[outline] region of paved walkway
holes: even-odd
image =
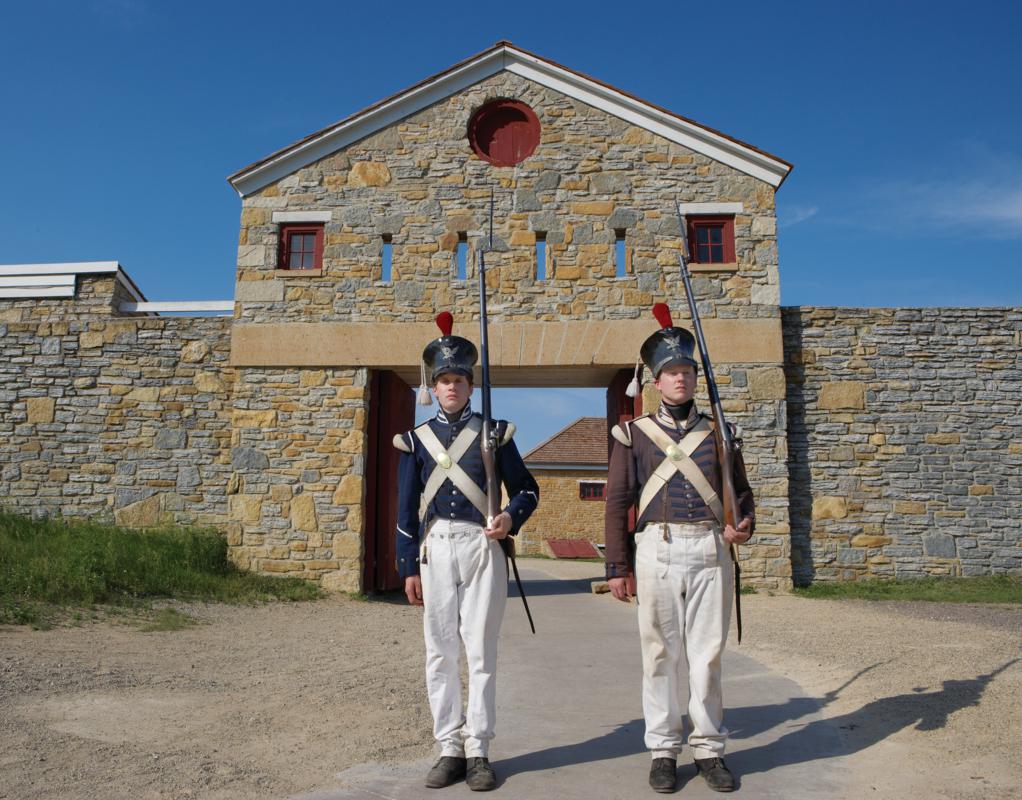
[[[644,749],[640,699],[641,672],[635,607],[590,593],[589,579],[555,577],[580,566],[532,560],[522,567],[522,577],[537,626],[537,636],[531,635],[520,601],[513,590],[501,633],[498,696],[498,726],[490,757],[500,781],[497,793],[520,800],[589,800],[656,796],[646,783],[650,757]],[[732,640],[724,665],[726,722],[732,732],[727,761],[739,780],[739,792],[760,799],[842,798],[854,793],[836,729],[820,718],[820,703],[807,695],[795,682],[773,673],[741,652]],[[460,784],[441,790],[426,790],[421,783],[433,759],[396,765],[362,764],[339,774],[335,785],[295,796],[294,800],[407,800],[480,797]],[[697,775],[686,753],[679,762],[679,792],[690,798],[718,797]]]

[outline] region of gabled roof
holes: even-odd
[[[547,466],[563,465],[580,466],[606,466],[608,462],[608,430],[606,417],[581,417],[538,445],[523,456],[523,460],[530,466],[542,465]]]
[[[230,183],[244,197],[344,147],[504,70],[511,72],[602,110],[777,187],[781,184],[792,168],[789,162],[597,80],[517,47],[502,40],[492,47],[303,139],[229,176]]]

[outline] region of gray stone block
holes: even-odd
[[[269,459],[265,454],[253,448],[245,447],[237,447],[232,450],[231,461],[233,467],[237,470],[259,470],[269,468]]]
[[[954,538],[947,534],[932,532],[922,534],[923,550],[924,554],[928,556],[940,558],[953,558],[957,557],[957,553]]]
[[[157,434],[155,438],[155,447],[163,449],[180,449],[186,447],[187,437],[186,431],[178,428],[162,428]]]

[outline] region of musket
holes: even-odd
[[[480,358],[482,377],[482,411],[481,452],[486,480],[487,510],[487,527],[492,527],[495,519],[500,514],[501,482],[496,463],[496,450],[499,444],[497,431],[493,421],[491,406],[491,387],[489,375],[488,322],[486,302],[486,282],[485,253],[493,249],[494,194],[491,187],[488,246],[479,251]],[[511,565],[517,587],[527,615],[531,630],[535,635],[535,627],[521,581],[515,560],[514,540],[509,535],[499,541],[507,562]]]
[[[679,257],[682,278],[704,373],[714,425],[714,434],[721,473],[722,496],[725,524],[736,528],[742,518],[734,485],[734,455],[736,448],[730,427],[726,423],[708,351],[703,334],[700,318],[691,284],[686,258],[688,243],[685,219],[679,204],[677,208],[682,239],[682,245]],[[729,542],[729,550],[734,566],[735,604],[738,640],[740,644],[742,633],[741,606],[741,572],[736,545]]]

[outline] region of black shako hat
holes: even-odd
[[[648,337],[642,345],[640,351],[641,359],[655,379],[666,366],[673,364],[689,364],[698,370],[698,364],[694,357],[696,342],[693,334],[686,329],[674,326],[668,306],[663,303],[656,303],[652,310],[654,315],[661,325],[661,329]]]
[[[470,341],[462,337],[451,335],[453,324],[453,316],[445,311],[436,316],[436,322],[443,336],[430,342],[423,351],[422,358],[426,371],[430,376],[431,383],[435,383],[439,375],[448,372],[462,374],[472,382],[473,376],[473,369],[479,357],[477,347]]]

